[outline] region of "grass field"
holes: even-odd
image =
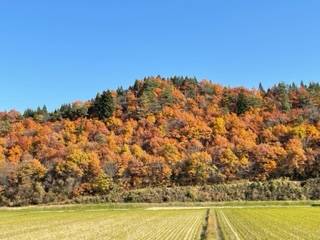
[[[204,221],[205,210],[149,211],[138,209],[132,209],[128,210],[124,209],[108,209],[94,208],[84,209],[86,208],[76,209],[71,209],[24,210],[16,211],[2,211],[0,214],[0,239],[63,239],[160,239],[187,239],[185,240],[199,239]]]
[[[273,208],[231,209],[221,209],[215,210],[219,226],[220,235],[227,239],[303,239],[311,240],[314,239],[320,239],[320,208],[310,208],[302,207],[300,208]]]
[[[269,207],[264,204],[257,206],[253,204],[238,206],[234,204],[230,206],[221,204],[216,206],[184,207],[173,206],[169,207],[152,207],[148,205],[143,206],[121,205],[117,208],[106,205],[84,205],[22,208],[4,209],[0,210],[0,239],[9,239],[20,240],[28,239],[32,240],[43,239],[106,239],[127,240],[132,239],[187,240],[196,239],[200,240],[227,239],[235,240],[262,239],[305,239],[309,240],[320,239],[320,208],[308,206],[304,204],[297,206],[293,204],[282,206],[278,204],[273,204]]]

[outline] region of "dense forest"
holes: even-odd
[[[29,108],[22,114],[14,110],[0,113],[0,204],[24,204],[60,201],[81,196],[99,196],[106,195],[114,189],[128,190],[163,186],[170,187],[221,184],[242,180],[261,181],[283,178],[300,181],[320,177],[320,83],[313,83],[296,85],[280,83],[268,89],[264,89],[261,83],[258,89],[248,89],[241,87],[225,87],[206,80],[199,81],[195,78],[183,77],[162,78],[158,76],[138,80],[128,89],[119,88],[115,91],[104,91],[91,100],[62,105],[59,109],[49,113],[45,106],[34,110]]]

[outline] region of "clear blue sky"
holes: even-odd
[[[252,0],[137,0],[53,0],[0,0],[0,110],[15,108],[20,111],[26,108],[46,104],[51,110],[63,103],[92,98],[99,91],[109,88],[114,89],[121,85],[125,87],[133,84],[134,80],[150,75],[191,75],[201,79],[206,78],[219,83],[232,86],[244,85],[250,87],[257,86],[260,81],[267,87],[278,81],[318,81],[320,74],[320,0],[270,0],[266,1]]]

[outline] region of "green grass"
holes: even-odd
[[[219,204],[211,203],[207,205],[203,204],[180,204],[181,209],[177,208],[178,204],[155,205],[145,204],[127,204],[69,205],[14,208],[1,208],[0,213],[0,239],[17,240],[62,239],[100,239],[131,240],[138,239],[180,240],[203,239],[205,235],[207,240],[224,240],[277,239],[289,240],[294,239],[304,239],[309,240],[320,239],[320,207],[312,207],[313,202],[301,202],[271,202],[268,207],[267,202],[256,202],[236,204],[232,203]],[[201,209],[191,208],[201,206]],[[149,207],[154,207],[152,211]]]
[[[48,240],[53,239],[117,239],[157,239],[161,240],[170,239],[187,239],[185,240],[199,239],[200,237],[206,211],[202,210],[152,211],[138,209],[122,210],[117,210],[88,207],[76,208],[73,207],[60,209],[53,208],[34,210],[36,209],[9,210],[0,212],[0,239],[17,239],[21,240],[26,239],[44,239]]]
[[[304,239],[309,240],[316,239],[320,239],[320,209],[318,208],[306,207],[292,208],[254,208],[248,209],[244,208],[240,209],[216,209],[219,226],[221,229],[221,234],[223,239],[280,239],[286,240],[295,239]]]

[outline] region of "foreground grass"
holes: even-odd
[[[165,211],[147,211],[139,209],[123,210],[118,210],[86,208],[77,209],[71,208],[72,209],[56,210],[55,209],[41,210],[2,211],[0,214],[0,239],[44,239],[48,240],[53,239],[146,239],[182,239],[191,240],[200,238],[203,223],[205,214],[204,210]]]
[[[216,209],[217,217],[220,230],[220,239],[235,239],[237,240],[242,239],[246,240],[247,239],[281,239],[285,240],[296,239],[304,239],[309,240],[316,239],[320,239],[320,208],[304,207],[299,208],[249,208]]]
[[[135,239],[184,240],[199,239],[203,240],[226,239],[224,240],[277,239],[289,240],[294,239],[320,239],[320,207],[312,207],[316,202],[305,201],[307,202],[245,202],[214,203],[176,204],[114,204],[49,206],[14,208],[0,208],[0,239],[17,240],[30,239],[34,240],[43,239],[49,240],[58,239],[113,239],[120,240]]]

